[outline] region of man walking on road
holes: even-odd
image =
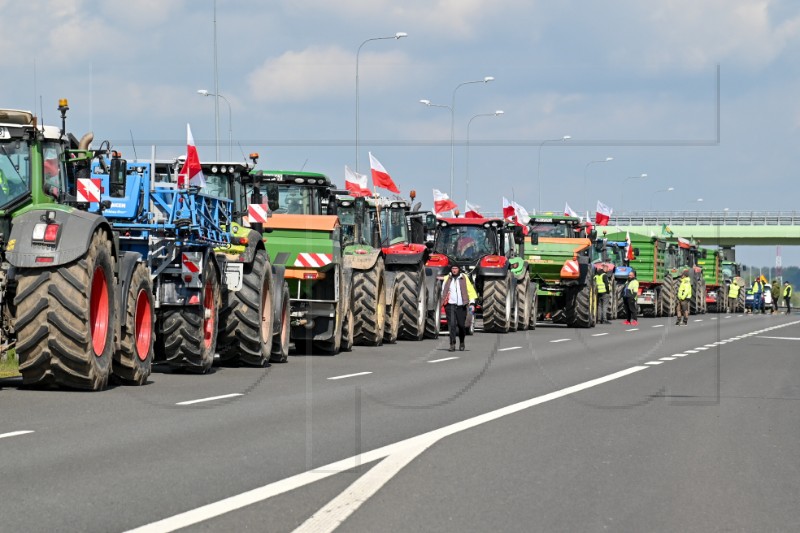
[[[466,321],[467,305],[473,306],[478,295],[467,275],[462,274],[459,265],[452,265],[450,274],[445,276],[442,289],[442,300],[445,308],[450,340],[450,346],[449,351],[455,351],[456,335],[460,340],[459,351],[465,351]]]
[[[626,314],[626,319],[622,324],[629,325],[638,325],[637,314],[637,300],[639,287],[639,283],[637,279],[635,270],[631,270],[628,279],[625,283],[623,289],[623,298]]]
[[[728,291],[728,306],[729,312],[733,313],[737,312],[738,300],[739,293],[741,288],[735,280],[731,280]]]
[[[688,320],[690,300],[692,296],[692,288],[688,270],[684,270],[681,276],[677,294],[676,315],[677,316],[676,325],[688,325]]]
[[[610,323],[609,319],[610,311],[610,294],[609,273],[605,270],[600,270],[595,276],[598,297],[597,306],[597,323],[601,324],[606,323]]]
[[[778,313],[780,302],[780,298],[781,290],[779,281],[776,279],[774,279],[771,285],[772,309],[770,310],[772,314]]]
[[[784,282],[783,296],[787,310],[786,309],[786,314],[791,314],[791,299],[793,292],[793,288],[788,280]]]

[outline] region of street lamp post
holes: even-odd
[[[455,103],[456,93],[459,88],[465,85],[472,84],[483,83],[485,84],[494,80],[495,78],[491,76],[486,76],[482,79],[463,82],[456,86],[453,91],[450,109],[451,115],[451,159],[450,182],[450,188],[449,192],[450,198],[453,198],[454,176],[454,136],[455,114]]]
[[[541,182],[540,175],[541,159],[541,155],[542,147],[547,143],[551,142],[566,141],[571,139],[571,135],[565,135],[558,139],[549,139],[545,140],[540,143],[538,148],[537,165],[537,192],[538,196],[537,211],[538,214],[541,210]]]
[[[648,174],[643,173],[638,176],[634,176],[626,177],[623,181],[622,186],[620,190],[620,213],[624,213],[624,196],[625,182],[631,179],[642,179],[647,178]]]
[[[355,91],[356,95],[356,125],[355,146],[356,156],[355,167],[357,173],[359,169],[359,61],[361,48],[367,43],[371,41],[384,40],[388,40],[393,39],[398,40],[401,38],[407,37],[407,33],[403,32],[398,32],[391,36],[370,38],[363,41],[359,46],[357,50],[356,61]]]
[[[207,90],[202,89],[197,91],[197,93],[203,96],[214,96],[223,99],[226,103],[228,107],[229,115],[229,160],[233,162],[232,151],[232,116],[231,105],[228,99],[221,94],[211,93]],[[217,154],[216,156],[219,160],[218,146],[217,149]]]
[[[653,208],[653,199],[656,194],[663,192],[672,192],[674,189],[674,187],[667,187],[669,188],[657,190],[652,193],[650,201],[650,209],[652,212]]]
[[[469,201],[469,160],[470,138],[470,127],[473,120],[479,117],[496,117],[504,114],[504,110],[497,110],[493,113],[483,113],[472,116],[468,122],[466,144],[466,166],[465,193],[465,201]]]
[[[587,179],[587,171],[589,166],[596,163],[605,163],[613,161],[614,157],[607,157],[602,160],[594,160],[590,161],[585,165],[583,179],[584,177],[583,184],[583,204],[588,212],[589,208],[586,204]]]

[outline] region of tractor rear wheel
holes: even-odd
[[[15,299],[16,315],[14,325],[17,335],[16,351],[24,384],[58,385],[78,389],[101,390],[106,388],[112,365],[114,333],[116,326],[114,295],[114,261],[108,236],[101,230],[94,234],[85,256],[69,264],[47,269],[22,269],[17,272],[18,287]]]
[[[268,274],[269,265],[266,251],[258,249],[251,264],[244,265],[244,272],[241,289],[236,292],[223,288],[223,305],[219,318],[219,335],[217,343],[221,360],[226,363],[239,363],[249,366],[262,367],[266,365],[270,357],[273,335],[273,317],[272,294]]]
[[[200,305],[167,308],[161,315],[162,332],[156,344],[158,358],[165,360],[170,367],[196,373],[207,373],[212,367],[216,346],[218,323],[218,312],[221,298],[219,280],[213,260],[210,256],[206,259],[203,274],[203,285],[200,296]]]
[[[624,283],[616,284],[614,294],[616,313],[615,315],[611,315],[618,319],[626,317],[625,304],[623,297]]]
[[[400,328],[401,308],[400,302],[401,298],[399,290],[399,286],[395,284],[395,289],[386,313],[386,324],[384,330],[384,343],[389,344],[396,344],[398,337]]]
[[[404,271],[397,274],[396,283],[399,287],[400,297],[400,323],[399,338],[409,340],[422,340],[425,333],[427,295],[423,270],[416,271]]]
[[[570,289],[567,295],[567,303],[565,311],[567,326],[572,327],[589,328],[593,325],[594,315],[592,310],[593,292],[593,285],[591,281],[580,287],[574,287]]]
[[[382,257],[378,259],[374,266],[369,270],[353,272],[353,310],[355,317],[355,344],[374,346],[379,346],[383,343],[386,320],[386,298],[384,286],[384,265]]]
[[[665,278],[661,286],[661,309],[662,311],[661,316],[666,317],[670,317],[676,315],[675,308],[675,284],[671,278]]]
[[[424,338],[431,339],[437,339],[439,336],[441,328],[441,319],[442,295],[441,293],[442,289],[441,282],[436,283],[434,288],[435,292],[434,297],[434,306],[432,310],[426,311],[425,328]]]
[[[523,280],[518,282],[516,291],[518,312],[516,329],[519,331],[524,331],[527,329],[530,322],[530,299],[529,295],[531,288],[530,278],[526,277]]]
[[[285,363],[288,359],[290,344],[290,315],[291,311],[289,289],[288,283],[284,282],[281,301],[280,316],[280,328],[277,335],[273,335],[269,361],[272,363]]]
[[[488,332],[505,333],[509,331],[512,319],[514,319],[513,311],[516,294],[511,294],[511,276],[509,272],[505,278],[487,278],[484,282],[483,299],[482,303],[483,309],[483,315],[484,331]]]
[[[112,376],[124,384],[141,385],[145,383],[151,372],[153,356],[154,327],[155,323],[152,284],[148,269],[144,263],[139,263],[134,269],[128,289],[124,329],[121,334],[120,350],[113,355]]]
[[[532,283],[529,289],[529,304],[530,308],[528,328],[530,330],[534,330],[536,329],[538,297],[537,294],[538,289],[537,285]]]

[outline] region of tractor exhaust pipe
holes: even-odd
[[[81,137],[78,148],[80,150],[88,150],[89,146],[93,140],[94,136],[92,132],[88,132]]]

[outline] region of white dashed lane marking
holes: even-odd
[[[360,373],[356,373],[338,376],[330,377],[326,379],[330,380],[337,380],[344,379],[352,377],[362,376],[371,374],[374,372],[358,372]]]
[[[510,347],[499,349],[498,351],[500,352],[514,350],[523,348],[520,346],[512,346],[514,347]]]
[[[570,341],[572,339],[555,339],[557,340],[552,340],[549,342],[554,343],[558,343]]]
[[[0,434],[0,439],[4,438],[8,438],[33,433],[35,432],[31,430],[20,430],[22,431],[7,432],[9,433]]]
[[[450,357],[433,360],[427,361],[429,363],[437,363],[442,362],[459,359],[459,357],[455,356],[451,357]]]
[[[187,401],[181,402],[176,403],[176,405],[184,406],[218,400],[231,398],[241,396],[244,394],[240,393],[233,393],[231,394],[223,395],[205,398]]]

